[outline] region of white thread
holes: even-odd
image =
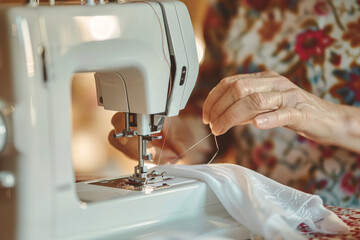
[[[211,159],[207,164],[211,164],[212,162],[216,157],[219,151],[218,140],[217,142],[217,138],[214,134],[214,139],[217,150]]]
[[[163,151],[164,147],[166,141],[170,126],[171,126],[171,122],[172,118],[171,117],[169,121],[170,121],[166,131],[166,133],[164,137],[164,142],[163,142],[159,158],[157,166],[158,165],[160,165]]]
[[[177,160],[178,159],[189,151],[202,142],[210,136],[214,134],[213,133],[210,133],[210,134],[206,136],[189,148],[181,154],[171,161],[168,163],[170,164]],[[217,141],[216,136],[214,135],[215,145],[216,143],[217,150],[211,159],[208,163],[209,164],[214,160],[217,155],[219,151],[219,149]]]

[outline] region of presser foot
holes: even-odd
[[[152,171],[152,172],[145,175],[146,177],[143,176],[139,177],[134,175],[129,177],[127,183],[131,185],[140,186],[148,184],[152,184],[162,182],[164,181],[173,179],[175,177],[170,177],[166,176],[166,172],[159,173],[155,170]]]
[[[128,178],[128,184],[138,186],[136,185],[141,186],[145,184],[146,184],[147,180],[147,167],[145,166],[138,166],[140,165],[136,166],[134,170],[134,174]]]

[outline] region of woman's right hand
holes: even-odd
[[[215,135],[221,135],[236,125],[242,125],[251,123],[256,127],[260,129],[268,129],[278,127],[285,127],[305,137],[324,144],[337,145],[360,153],[360,138],[353,136],[357,130],[352,127],[347,131],[345,125],[347,119],[357,122],[360,121],[360,108],[352,107],[333,103],[320,98],[301,89],[285,77],[278,74],[272,71],[267,71],[250,74],[241,74],[223,79],[209,94],[204,104],[203,111],[203,117],[204,123],[209,123]]]

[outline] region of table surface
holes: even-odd
[[[326,206],[327,208],[335,213],[350,227],[350,231],[349,234],[343,235],[329,235],[316,233],[312,233],[305,224],[300,225],[299,229],[305,233],[309,240],[329,240],[327,239],[336,240],[334,239],[341,240],[355,240],[360,239],[360,209],[352,209],[330,206]]]

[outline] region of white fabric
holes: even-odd
[[[220,201],[231,216],[241,224],[250,229],[254,234],[262,236],[266,239],[304,239],[296,229],[299,224],[304,223],[308,225],[314,232],[319,232],[329,234],[347,234],[350,228],[338,218],[336,214],[326,209],[323,205],[322,199],[318,196],[305,193],[278,183],[258,173],[246,168],[237,165],[229,164],[211,164],[209,165],[162,165],[154,168],[159,171],[165,171],[170,175],[189,178],[198,179],[207,183],[214,192]]]

